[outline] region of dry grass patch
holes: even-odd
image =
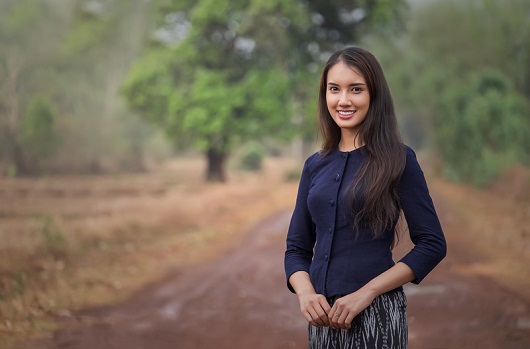
[[[453,183],[437,178],[432,181],[432,188],[441,199],[444,215],[443,219],[449,245],[449,255],[452,248],[458,248],[463,250],[463,255],[478,256],[479,259],[466,261],[462,264],[458,264],[459,271],[463,273],[492,277],[505,287],[509,289],[530,301],[530,297],[527,291],[530,287],[530,233],[530,170],[522,168],[510,169],[497,181],[490,186],[481,190]]]
[[[242,233],[258,220],[294,204],[297,183],[284,181],[285,173],[297,167],[289,159],[266,159],[263,170],[259,173],[230,172],[228,184],[204,183],[202,178],[204,163],[199,159],[179,159],[158,171],[146,174],[133,175],[28,179],[0,179],[0,344],[19,338],[31,336],[51,329],[54,316],[70,316],[71,311],[87,306],[119,301],[146,284],[162,277],[170,271],[196,264],[217,256],[236,244]]]

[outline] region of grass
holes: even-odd
[[[179,159],[152,173],[135,175],[25,179],[0,179],[0,298],[0,348],[16,340],[41,335],[53,329],[55,319],[84,307],[118,302],[147,284],[161,278],[170,272],[197,264],[221,254],[236,243],[239,236],[255,222],[279,210],[293,206],[297,183],[285,181],[285,172],[296,166],[290,161],[278,158],[265,160],[263,171],[256,173],[230,171],[228,184],[204,183],[202,176],[204,165],[201,159]]]

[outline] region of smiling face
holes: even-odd
[[[349,144],[355,140],[359,133],[360,127],[367,115],[370,104],[370,95],[366,83],[365,78],[356,71],[341,61],[330,68],[327,75],[326,84],[326,102],[329,113],[335,122],[341,129],[341,147],[343,147],[345,142]]]

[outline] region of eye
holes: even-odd
[[[339,90],[338,87],[334,86],[330,86],[329,89],[329,91],[335,92]]]
[[[364,90],[360,87],[353,87],[352,90],[352,92],[356,93],[360,93]]]

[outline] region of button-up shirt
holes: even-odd
[[[316,292],[329,297],[346,295],[357,290],[394,265],[391,249],[396,221],[391,229],[386,230],[380,237],[374,239],[368,223],[361,220],[357,233],[353,231],[351,206],[346,200],[350,184],[365,158],[364,147],[350,152],[342,152],[337,149],[324,156],[317,152],[306,160],[300,181],[296,203],[288,231],[285,258],[285,269],[289,290],[294,291],[288,280],[293,273],[299,271],[308,272]],[[406,147],[406,164],[398,185],[400,203],[414,248],[400,260],[411,268],[416,276],[414,283],[419,283],[446,255],[446,242],[423,173],[412,149]],[[358,207],[358,202],[352,207]]]

